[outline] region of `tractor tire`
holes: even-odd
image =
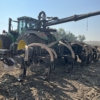
[[[25,48],[25,45],[28,45],[32,43],[43,43],[43,44],[46,44],[46,41],[40,38],[34,34],[29,33],[29,34],[23,34],[19,36],[16,42],[18,43],[18,47],[17,50],[24,49]],[[51,71],[49,70],[50,68],[45,68],[45,71],[43,70],[44,72],[43,72],[43,79],[46,80],[48,77],[49,76],[49,72]],[[36,56],[35,59],[33,58],[33,63],[36,60],[36,62],[35,63],[38,63],[38,59],[36,59]],[[45,65],[46,67],[48,67]],[[39,55],[39,52],[38,52]],[[33,68],[31,69],[32,70]],[[47,61],[45,60],[45,61]],[[39,49],[38,49],[39,50]],[[46,64],[47,64],[47,63]]]
[[[46,44],[46,41],[40,38],[34,34],[28,33],[30,34],[25,33],[27,34],[23,34],[19,36],[17,40],[18,46],[17,50],[18,48],[18,50],[26,48],[25,47],[25,45],[28,45],[32,43],[42,43]]]
[[[10,49],[10,46],[12,42],[12,40],[9,35],[5,34],[0,34],[0,49]]]

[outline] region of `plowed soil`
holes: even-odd
[[[48,81],[43,81],[43,79],[41,79],[39,71],[29,71],[28,70],[27,75],[23,83],[19,83],[16,78],[16,75],[17,71],[8,72],[4,72],[2,63],[0,63],[0,100],[100,100],[100,63],[99,61],[96,63],[91,63],[90,65],[86,66],[80,67],[79,63],[78,63],[75,65],[73,70],[69,73],[65,73],[64,71],[64,67],[62,66],[57,66],[55,70],[50,75],[50,77]],[[43,66],[39,66],[37,67],[41,67]]]

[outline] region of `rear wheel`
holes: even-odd
[[[28,45],[32,43],[42,43],[46,44],[46,41],[40,38],[34,34],[28,33],[30,34],[25,33],[27,34],[23,34],[18,37],[17,41],[18,45],[17,50],[24,49],[26,44],[27,45]],[[36,50],[39,49],[38,47]],[[36,59],[35,57],[34,62]],[[39,62],[38,61],[38,63],[39,63]]]
[[[20,49],[24,49],[25,45],[28,45],[32,43],[42,43],[46,44],[46,41],[42,39],[41,39],[37,36],[33,34],[23,34],[22,36],[21,34],[17,40],[18,46],[18,51]]]
[[[9,35],[5,34],[0,34],[0,49],[9,49],[10,47],[10,43],[11,45],[12,41]]]
[[[43,44],[46,44],[46,41],[38,37],[38,36],[35,35],[30,33],[29,34],[23,34],[18,37],[17,42],[18,43],[18,48],[17,49],[20,50],[20,49],[24,49],[25,48],[25,45],[28,45],[32,43],[43,43]],[[39,60],[40,58],[37,59],[37,56],[38,54],[42,57],[41,53],[39,54],[38,50],[41,50],[41,48],[40,47],[38,48],[36,47],[36,49],[35,49],[35,47],[34,47],[34,50],[36,50],[36,54],[34,55],[34,58],[30,59],[31,60],[31,63],[30,64],[33,64],[33,63],[37,65],[37,63],[39,63],[41,61]],[[45,71],[44,70],[42,70],[44,74],[43,75],[45,80],[49,76],[49,70],[50,68],[46,68],[47,67],[47,62],[46,65],[44,67],[40,67],[40,69],[45,69]],[[31,67],[31,69],[30,69],[31,71],[34,70],[34,67],[35,67],[35,69],[38,69],[38,67],[35,67],[35,65]],[[34,62],[32,63],[32,62]],[[35,52],[35,51],[34,51]],[[46,60],[45,61],[46,61]],[[44,68],[45,67],[45,68]],[[47,77],[46,76],[47,76]]]

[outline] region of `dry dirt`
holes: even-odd
[[[100,62],[98,61],[97,63],[93,63],[87,66],[81,67],[80,68],[79,64],[75,65],[73,71],[70,73],[69,74],[64,72],[64,67],[62,66],[57,66],[54,72],[53,71],[50,75],[49,81],[44,81],[40,78],[40,74],[39,71],[33,72],[29,72],[28,70],[28,73],[23,83],[21,83],[17,82],[17,80],[14,74],[16,73],[15,71],[13,72],[7,73],[3,70],[1,62],[0,65],[0,100],[100,100]]]

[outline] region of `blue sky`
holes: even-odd
[[[16,17],[25,16],[23,15],[32,17],[37,18],[38,15],[40,11],[45,11],[48,17],[49,16],[56,16],[60,18],[62,18],[74,15],[75,14],[82,14],[91,12],[98,11],[100,10],[100,0],[0,0],[0,32],[1,34],[3,29],[8,30],[8,18],[10,17],[15,20],[18,18]],[[88,18],[88,32],[87,29],[87,18],[76,22],[70,22],[58,25],[52,26],[53,27],[58,29],[59,28],[63,28],[67,31],[70,31],[77,36],[77,35],[81,34],[82,35],[84,34],[86,36],[86,40],[100,41],[100,15],[96,16],[95,16]],[[17,25],[12,26],[15,28],[16,26]]]

